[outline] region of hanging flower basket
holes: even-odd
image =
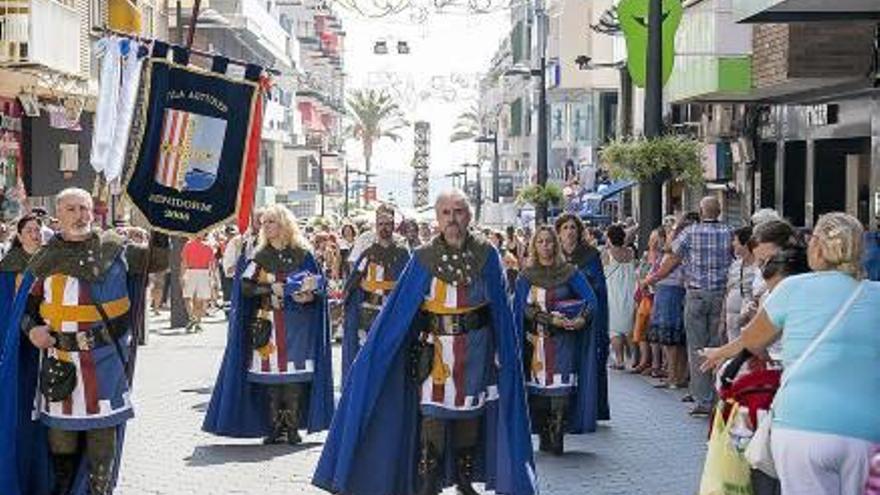
[[[554,184],[548,184],[543,187],[539,185],[531,185],[526,187],[521,190],[517,198],[517,204],[531,204],[535,206],[542,205],[547,206],[551,206],[560,204],[563,198],[563,194],[560,188]]]
[[[615,140],[606,145],[600,153],[600,161],[614,179],[625,179],[646,182],[654,180],[677,180],[694,186],[702,185],[704,181],[702,161],[703,157],[703,148],[701,142],[691,138],[680,136],[663,136],[658,138],[648,139],[642,137],[624,140]]]

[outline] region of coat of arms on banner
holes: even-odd
[[[126,193],[135,207],[142,212],[154,229],[175,235],[186,235],[202,232],[237,217],[250,165],[259,146],[259,100],[262,94],[258,80],[263,69],[249,65],[247,79],[234,78],[222,73],[170,62],[164,55],[157,55],[155,46],[153,56],[145,64],[129,151],[129,172]]]
[[[164,186],[180,191],[204,191],[209,189],[216,179],[226,130],[226,120],[174,109],[166,109],[163,121],[162,136],[155,177],[156,182]]]

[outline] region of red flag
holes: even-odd
[[[260,78],[257,99],[255,103],[250,135],[248,139],[248,150],[245,164],[243,184],[239,193],[240,206],[237,220],[239,232],[243,232],[248,228],[251,218],[255,197],[257,172],[259,163],[262,124],[263,116],[263,100],[265,93],[270,87],[272,83],[268,75],[264,74]]]

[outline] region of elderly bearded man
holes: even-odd
[[[352,363],[366,340],[368,332],[373,322],[378,315],[410,257],[409,249],[394,237],[395,222],[393,209],[386,206],[377,209],[375,224],[376,240],[359,258],[354,264],[354,268],[346,281],[344,304],[345,313],[342,362],[343,382],[347,376]]]
[[[56,199],[59,232],[31,259],[6,330],[21,329],[22,337],[3,349],[5,356],[20,349],[21,359],[0,360],[0,376],[5,384],[16,383],[20,386],[0,386],[0,426],[0,485],[5,493],[106,495],[112,493],[118,473],[124,426],[134,416],[130,396],[132,331],[144,316],[143,278],[148,272],[163,270],[168,264],[168,237],[157,233],[152,237],[153,249],[132,244],[112,232],[100,233],[93,231],[93,203],[88,191],[72,188],[60,192]],[[39,372],[34,359],[26,357],[40,349]],[[29,421],[31,406],[39,422]]]
[[[523,377],[502,265],[497,251],[485,240],[474,236],[468,229],[471,218],[470,206],[462,191],[452,191],[439,195],[435,207],[440,234],[416,251],[398,281],[352,367],[313,482],[327,491],[352,495],[432,495],[453,483],[461,494],[476,494],[470,483],[483,480],[489,490],[512,495],[532,495],[536,490]]]

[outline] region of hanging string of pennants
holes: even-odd
[[[271,76],[263,67],[211,54],[210,70],[190,65],[190,54],[207,54],[155,40],[140,40],[134,37],[107,36],[98,43],[102,63],[96,129],[91,162],[96,171],[103,173],[108,183],[117,180],[125,169],[125,194],[155,230],[174,235],[193,235],[235,219],[242,231],[247,228],[253,208],[262,128],[263,101],[271,87]],[[244,65],[244,77],[228,74],[229,64]]]

